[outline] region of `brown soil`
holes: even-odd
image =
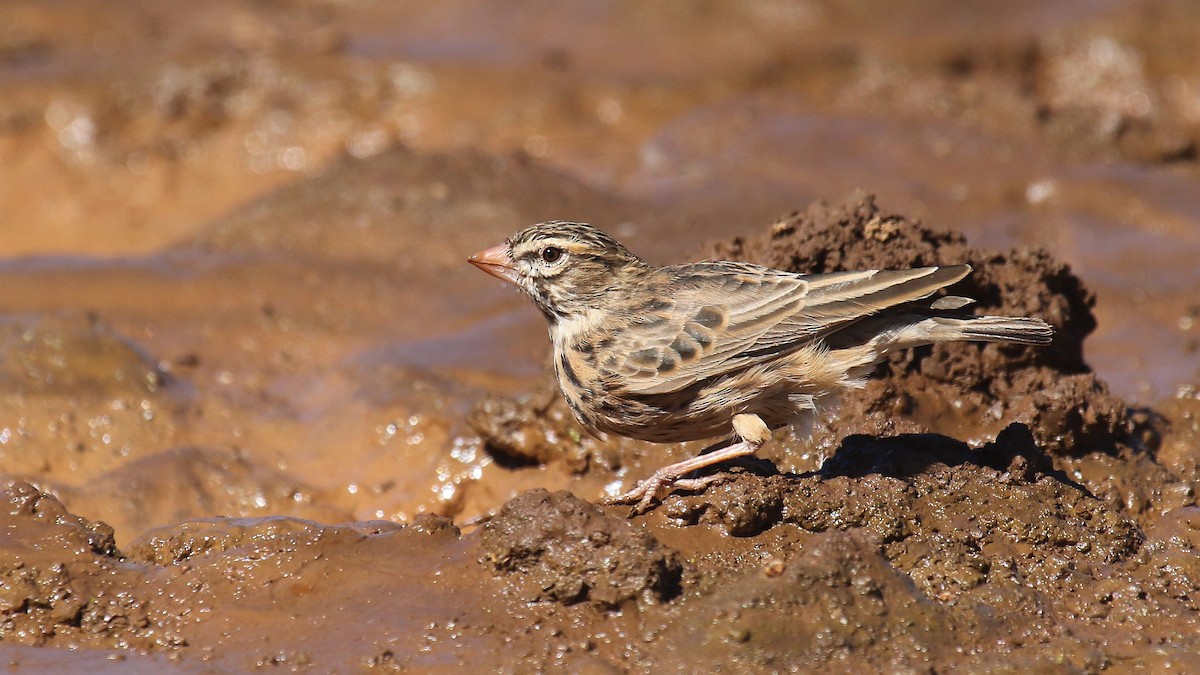
[[[833,1],[718,3],[558,3],[530,11],[470,0],[428,4],[139,0],[104,6],[82,0],[0,3],[0,250],[0,452],[0,655],[11,672],[461,671],[1001,671],[1200,670],[1200,504],[1200,309],[1199,20],[1193,3],[1171,0],[965,3],[927,0],[891,7]],[[779,438],[703,492],[671,494],[644,517],[597,503],[662,465],[697,453],[703,444],[661,446],[589,435],[572,420],[545,366],[545,327],[524,298],[469,268],[463,257],[548,217],[591,220],[657,263],[722,256],[805,272],[969,262],[976,271],[951,291],[978,299],[971,311],[1044,317],[1058,332],[1048,349],[955,344],[895,356],[808,439]]]

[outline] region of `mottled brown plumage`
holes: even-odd
[[[917,303],[970,273],[969,265],[901,270],[800,275],[744,263],[715,261],[657,267],[647,264],[606,233],[583,223],[552,221],[530,227],[501,244],[469,258],[481,270],[515,284],[532,298],[548,322],[558,383],[571,410],[586,428],[661,443],[734,435],[734,442],[718,451],[666,467],[614,501],[637,504],[637,511],[646,510],[661,487],[701,488],[709,479],[681,479],[686,473],[734,457],[752,454],[769,438],[771,430],[790,424],[805,427],[834,403],[840,391],[861,386],[872,368],[891,351],[937,342],[968,340],[1041,344],[1051,341],[1052,329],[1038,318],[949,316],[948,312],[971,301],[947,295],[931,305]]]

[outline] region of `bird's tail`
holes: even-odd
[[[1051,343],[1054,333],[1053,328],[1043,320],[1037,318],[986,316],[958,318],[934,317],[926,321],[939,324],[939,328],[932,329],[934,334],[944,333],[948,341],[963,340],[1039,345]]]
[[[886,329],[879,333],[874,345],[880,357],[891,352],[927,344],[962,341],[973,341],[1039,345],[1051,343],[1054,333],[1053,328],[1043,320],[1036,318],[988,316],[968,316],[964,317],[926,316],[907,322],[898,318]]]
[[[985,316],[972,316],[954,317],[907,314],[897,316],[879,317],[854,328],[873,337],[854,345],[844,344],[836,346],[830,354],[839,359],[850,380],[863,379],[890,353],[929,344],[962,341],[973,341],[1036,345],[1051,343],[1054,332],[1050,325],[1038,318]]]

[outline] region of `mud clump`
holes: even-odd
[[[1143,541],[1138,527],[1054,469],[1023,425],[1012,425],[995,440],[974,450],[958,440],[931,434],[880,438],[851,435],[817,474],[797,477],[741,478],[711,489],[705,496],[671,497],[665,505],[667,513],[685,522],[724,525],[731,535],[751,531],[742,524],[750,520],[763,529],[783,521],[813,532],[846,528],[866,532],[879,543],[890,559],[932,597],[943,598],[985,583],[989,571],[1012,566],[1030,586],[1053,586],[1056,576],[1025,556],[1011,557],[1017,549],[1032,548],[1051,558],[1057,553],[1081,563],[1110,564],[1130,558]]]
[[[877,546],[860,533],[832,531],[809,539],[801,552],[778,574],[757,574],[740,579],[715,592],[713,600],[720,617],[715,627],[724,633],[738,659],[760,668],[785,662],[790,667],[817,671],[827,668],[829,663],[865,662],[884,671],[897,672],[927,668],[946,661],[946,652],[954,649],[947,637],[961,632],[963,627],[951,612],[923,595],[878,552]]]
[[[329,535],[325,527],[303,519],[278,516],[259,518],[214,518],[189,521],[148,531],[132,542],[129,548],[129,558],[159,565],[171,565],[187,562],[194,563],[205,558],[217,558],[228,552],[240,549],[247,551],[258,549],[267,554],[280,550],[281,544],[310,540]],[[349,528],[354,531],[365,531],[371,535],[401,530],[402,526],[390,522],[376,521],[355,524]]]
[[[539,391],[532,400],[520,402],[505,397],[489,396],[475,404],[468,416],[467,422],[483,441],[485,450],[502,465],[516,467],[542,464],[562,460],[572,471],[584,471],[588,465],[588,454],[580,443],[582,436],[581,431],[562,405],[557,405],[557,388],[547,387]]]
[[[1,502],[8,518],[18,521],[42,522],[60,528],[60,542],[102,555],[116,555],[116,547],[112,528],[101,522],[91,522],[68,512],[58,500],[25,482],[11,480],[3,489]],[[19,534],[9,536],[14,540],[19,540]]]
[[[540,384],[529,395],[516,399],[493,395],[485,396],[473,404],[466,420],[472,431],[479,436],[484,450],[501,466],[516,469],[558,462],[574,475],[614,471],[627,464],[634,451],[633,442],[619,437],[594,435],[579,424],[562,398],[557,383],[549,370]]]
[[[528,600],[550,599],[566,604],[587,601],[606,608],[617,608],[629,601],[649,603],[670,599],[679,593],[682,566],[675,554],[646,533],[624,520],[601,512],[597,507],[566,492],[550,493],[538,488],[511,500],[482,529],[480,544],[484,560],[497,572],[513,578],[521,594]]]
[[[112,592],[114,579],[131,578],[131,571],[124,568],[110,527],[100,522],[92,522],[69,513],[55,498],[24,482],[12,481],[0,493],[5,529],[0,541],[0,641],[11,644],[64,647],[116,647],[146,649],[176,644],[179,636],[167,628],[153,629],[144,602],[133,594]]]

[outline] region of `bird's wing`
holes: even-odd
[[[803,309],[775,325],[758,338],[748,354],[759,351],[769,354],[788,351],[795,348],[797,341],[803,342],[818,338],[862,318],[876,314],[891,307],[927,297],[939,289],[954,283],[966,276],[972,270],[969,265],[915,268],[904,270],[879,270],[855,272],[842,272],[801,276],[810,285]]]
[[[932,267],[898,271],[841,272],[815,275],[798,275],[740,263],[717,262],[662,268],[661,287],[645,289],[659,299],[652,310],[623,318],[636,329],[613,332],[601,369],[612,373],[630,393],[655,394],[674,392],[700,380],[747,367],[789,352],[850,323],[893,306],[927,296],[967,275],[969,266]]]

